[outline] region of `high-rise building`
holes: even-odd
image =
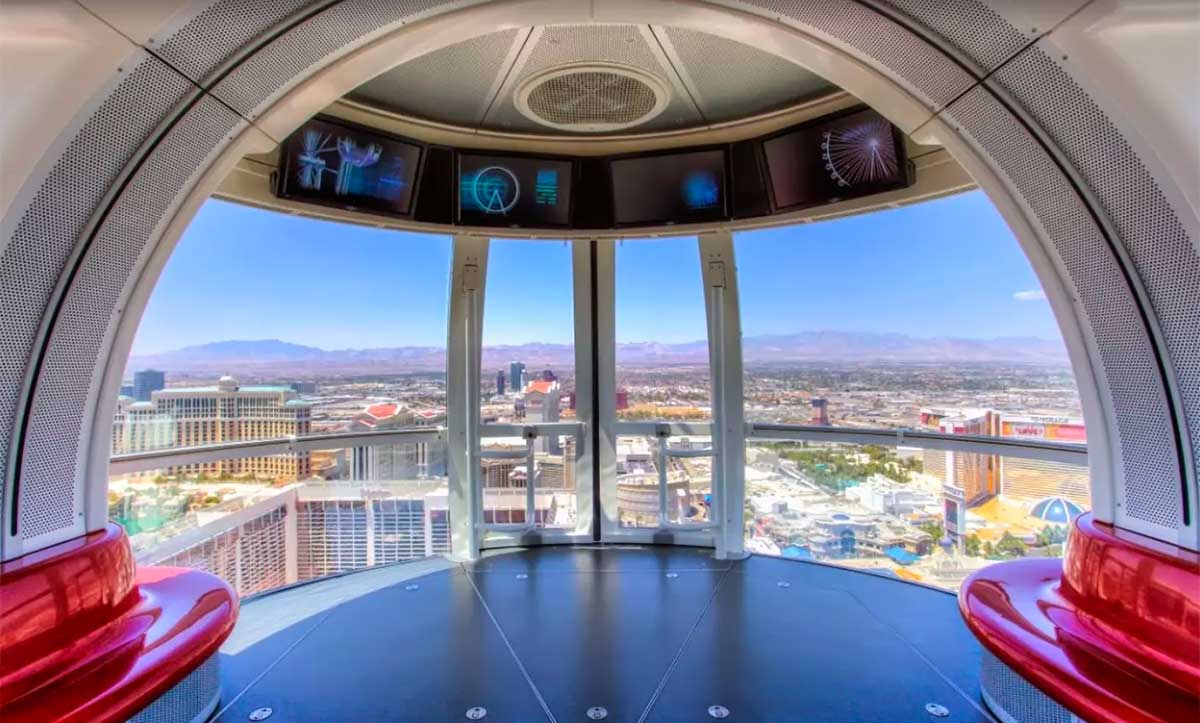
[[[511,389],[517,392],[524,389],[526,380],[525,375],[526,366],[523,362],[513,361],[510,364],[509,382]]]
[[[496,392],[497,396],[503,396],[505,393],[505,379],[504,370],[497,371],[496,384]]]
[[[812,410],[812,416],[809,424],[816,426],[830,426],[830,420],[828,414],[828,403],[826,399],[822,398],[812,398],[811,402]]]
[[[165,372],[157,370],[148,369],[135,372],[133,380],[133,397],[138,401],[146,402],[151,400],[152,393],[165,388]]]
[[[366,487],[359,485],[294,485],[270,490],[270,497],[254,501],[240,510],[188,530],[138,555],[138,563],[201,568],[224,578],[243,596],[286,584],[372,566],[449,553],[450,539],[447,489],[442,481]]]
[[[413,442],[355,447],[350,450],[350,470],[352,479],[367,481],[388,481],[419,480],[446,475],[448,456],[446,442],[430,442]],[[370,405],[353,419],[350,426],[352,431],[377,431],[417,427],[432,427],[445,423],[446,411],[440,408],[413,408],[398,402],[384,402]]]
[[[1050,461],[1010,457],[1004,457],[999,460],[1004,496],[1026,501],[1039,500],[1049,497],[1062,497],[1084,508],[1090,508],[1090,484],[1088,470],[1082,466]],[[1087,442],[1086,429],[1082,419],[1041,415],[1018,415],[1000,414],[1000,436],[1082,444]]]
[[[558,379],[555,373],[550,369],[545,369],[542,374],[542,381],[547,381],[551,382],[559,380]]]
[[[299,399],[294,391],[285,386],[240,386],[234,378],[224,375],[215,386],[163,389],[152,392],[150,402],[119,404],[114,420],[114,446],[120,441],[123,451],[134,452],[167,447],[192,447],[224,442],[307,435],[311,428],[311,405]],[[170,468],[169,473],[243,474],[282,479],[304,479],[311,474],[310,455],[307,451],[272,456],[243,458]]]

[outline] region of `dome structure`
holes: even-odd
[[[1066,525],[1085,512],[1079,505],[1062,497],[1046,497],[1035,503],[1030,512],[1030,517],[1039,520],[1050,523]]]

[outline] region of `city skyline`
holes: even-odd
[[[218,341],[241,339],[277,339],[324,349],[444,346],[451,238],[314,220],[210,199],[183,236],[156,287],[139,328],[131,355],[142,356]],[[975,191],[916,205],[829,221],[736,234],[743,331],[748,336],[824,330],[970,339],[1025,337],[1061,339],[1042,289],[1017,243],[985,195]],[[486,346],[573,342],[571,248],[563,242],[495,240],[490,248],[483,335]],[[617,242],[616,306],[618,342],[688,343],[705,339],[704,302],[694,236]],[[230,283],[232,271],[241,274],[254,268],[253,284]],[[962,229],[971,229],[971,243],[961,242]]]

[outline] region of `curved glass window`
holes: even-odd
[[[704,296],[697,239],[693,236],[661,239],[632,239],[619,241],[615,254],[615,306],[617,419],[627,421],[711,421],[711,385]]]
[[[1090,503],[1086,458],[1078,454],[1078,463],[1011,457],[968,450],[921,449],[917,440],[897,447],[820,443],[819,428],[910,429],[953,436],[976,435],[1039,443],[1081,444],[1087,442],[1078,392],[1059,328],[1039,282],[1015,238],[982,191],[975,191],[906,207],[811,224],[739,233],[735,236],[742,321],[746,421],[785,428],[785,434],[751,440],[747,454],[747,545],[753,551],[825,560],[886,570],[902,577],[954,588],[974,567],[1015,555],[1059,555],[1071,510],[1087,509]],[[788,438],[787,428],[808,427]]]
[[[449,551],[447,449],[436,430],[446,422],[445,351],[451,243],[449,237],[398,232],[318,220],[212,200],[203,206],[180,241],[156,285],[137,332],[113,422],[113,470],[108,489],[110,518],[126,527],[140,563],[197,566],[225,576],[243,595],[321,575]],[[384,436],[325,448],[285,446],[222,456],[168,456],[146,463],[145,453],[161,449],[192,453],[217,444],[286,440],[327,433]],[[387,433],[411,430],[417,436],[387,437]]]
[[[577,493],[575,463],[580,440],[577,432],[553,430],[547,426],[575,422],[575,332],[572,246],[567,242],[493,239],[489,245],[482,331],[481,370],[481,470],[483,523],[487,525],[574,528],[577,518]],[[538,429],[537,439],[525,440],[513,425]],[[533,485],[532,505],[528,492]]]

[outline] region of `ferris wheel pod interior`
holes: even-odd
[[[0,509],[0,713],[16,720],[234,720],[271,708],[247,708],[266,688],[235,684],[220,665],[234,647],[249,650],[235,586],[207,572],[136,563],[126,535],[107,519],[110,469],[151,470],[174,464],[379,441],[290,438],[112,458],[112,417],[141,315],[176,244],[204,201],[212,197],[314,218],[452,236],[445,428],[396,431],[392,441],[446,442],[451,563],[393,570],[370,596],[348,575],[242,602],[243,622],[270,609],[412,591],[483,606],[536,701],[533,715],[562,720],[555,691],[489,608],[488,581],[518,569],[487,547],[528,548],[527,577],[546,569],[664,570],[671,583],[702,567],[717,585],[636,706],[605,702],[616,720],[779,719],[772,699],[835,716],[847,713],[812,690],[835,681],[767,691],[755,707],[716,700],[673,714],[673,672],[686,669],[708,626],[728,627],[717,588],[744,590],[758,574],[779,594],[810,593],[803,605],[864,656],[894,654],[864,644],[828,589],[879,599],[865,606],[882,631],[896,626],[881,610],[928,589],[825,568],[746,555],[744,533],[746,438],[905,445],[905,432],[760,426],[745,419],[734,232],[857,214],[981,188],[1007,222],[1037,275],[1064,336],[1086,423],[1091,512],[1073,521],[1066,558],[1003,561],[972,574],[945,616],[961,629],[958,660],[929,655],[923,624],[898,633],[927,666],[972,664],[938,683],[958,698],[894,712],[898,719],[1175,721],[1200,705],[1200,485],[1200,7],[1189,0],[970,0],[965,2],[733,0],[283,0],[279,2],[56,0],[0,5],[4,181],[0,186],[0,446],[4,471]],[[696,235],[705,297],[714,414],[707,428],[618,421],[613,404],[613,247],[620,238]],[[487,430],[479,418],[481,329],[490,236],[570,241],[574,287],[578,423]],[[539,531],[486,518],[480,504],[481,438],[502,433],[524,438],[530,472],[539,435],[575,435],[581,484],[574,527]],[[613,446],[618,434],[656,438],[661,457],[711,457],[713,518],[699,527],[671,521],[666,471],[655,483],[657,524],[631,532],[617,522]],[[522,719],[523,713],[490,703],[480,668],[449,677],[417,671],[456,693],[428,719]],[[824,196],[805,198],[770,161],[800,137],[812,140]],[[1078,460],[1079,449],[913,434],[909,443]],[[601,101],[622,93],[620,108],[580,120],[552,102],[583,84]],[[636,184],[673,172],[679,198],[653,200]],[[704,679],[730,701],[748,694],[732,672]],[[647,603],[609,591],[604,601],[571,599],[587,610]],[[763,608],[792,638],[811,642],[783,608]],[[711,437],[711,448],[680,450],[666,440],[687,433]],[[346,713],[283,707],[288,719],[329,719]],[[374,169],[379,194],[348,204]],[[925,685],[896,678],[893,703]],[[625,558],[594,543],[647,545]],[[334,648],[318,655],[345,662],[354,652]]]

